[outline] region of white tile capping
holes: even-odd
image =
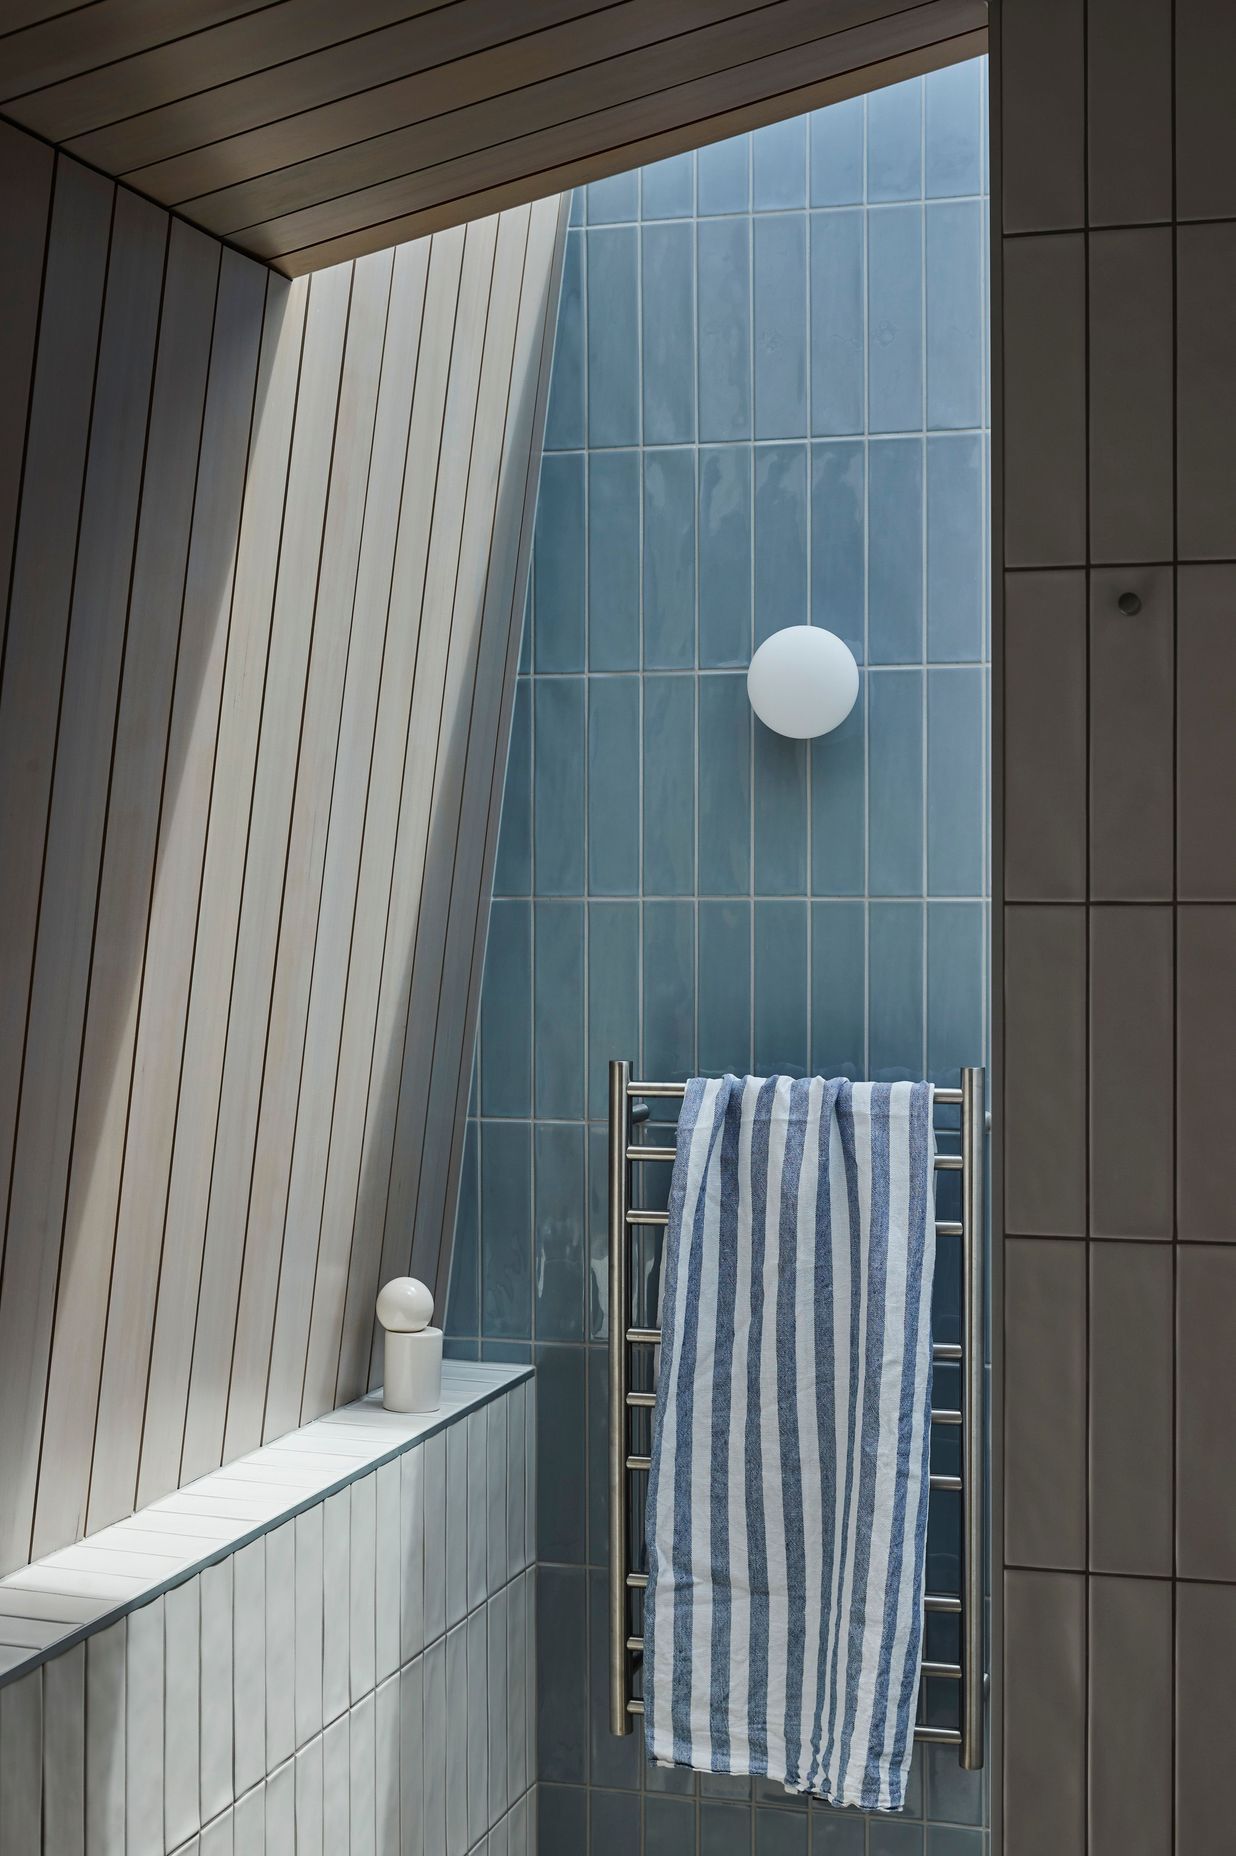
[[[506,1752],[530,1732],[533,1694],[523,1624],[535,1575],[522,1537],[508,1564],[510,1495],[495,1479],[497,1464],[524,1489],[530,1369],[448,1362],[442,1410],[428,1418],[393,1418],[373,1396],[185,1489],[212,1530],[177,1531],[185,1512],[172,1497],[72,1549],[0,1580],[0,1641],[8,1619],[14,1655],[0,1680],[0,1848],[5,1856],[244,1856],[245,1850],[384,1853],[473,1852],[525,1822],[533,1767]],[[315,1467],[311,1480],[268,1482],[261,1472],[274,1451]],[[110,1574],[124,1589],[100,1588],[92,1554],[105,1554],[126,1571]],[[464,1613],[447,1631],[447,1582]],[[168,1556],[146,1554],[151,1538],[174,1543]],[[456,1503],[448,1524],[448,1464],[455,1477]]]

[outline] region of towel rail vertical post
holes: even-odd
[[[626,1334],[630,1314],[627,1254],[629,1167],[626,1156],[629,1136],[628,1093],[630,1066],[626,1060],[611,1060],[609,1067],[609,1299],[609,1412],[610,1656],[610,1724],[613,1735],[625,1736],[632,1731],[628,1705],[627,1589],[626,1576],[629,1548],[628,1482],[626,1460],[628,1357]]]
[[[960,1764],[966,1770],[980,1770],[984,1759],[984,1594],[983,1561],[985,1462],[984,1415],[984,1271],[985,1195],[984,1191],[985,1081],[983,1068],[971,1067],[962,1070],[962,1226],[964,1299],[962,1363],[963,1542],[962,1705]]]

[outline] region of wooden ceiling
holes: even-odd
[[[289,275],[297,275],[782,117],[978,53],[985,48],[986,0],[641,0],[146,0],[0,0],[0,113]]]

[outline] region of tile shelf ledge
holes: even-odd
[[[532,1377],[532,1367],[448,1360],[443,1365],[442,1404],[437,1412],[415,1415],[386,1412],[378,1389],[180,1488],[121,1521],[0,1578],[0,1686],[4,1686],[195,1575]]]

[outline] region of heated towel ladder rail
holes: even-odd
[[[916,1739],[956,1746],[962,1768],[979,1770],[984,1758],[984,1418],[983,1333],[985,1080],[983,1068],[963,1068],[960,1088],[936,1088],[935,1107],[956,1106],[961,1109],[959,1152],[936,1154],[936,1169],[960,1172],[960,1221],[936,1219],[937,1236],[961,1239],[961,1341],[933,1343],[933,1360],[959,1368],[960,1395],[957,1408],[932,1410],[932,1425],[960,1429],[960,1475],[931,1474],[931,1488],[956,1492],[961,1502],[960,1591],[925,1595],[926,1611],[954,1615],[959,1621],[959,1654],[957,1662],[924,1661]],[[634,1128],[650,1116],[649,1102],[683,1098],[685,1084],[632,1079],[630,1062],[614,1059],[609,1066],[609,1174],[610,1600],[611,1732],[624,1736],[643,1709],[632,1681],[644,1642],[634,1627],[635,1604],[648,1579],[635,1565],[638,1541],[632,1526],[643,1514],[632,1498],[632,1484],[647,1475],[650,1456],[634,1447],[632,1423],[656,1405],[651,1362],[662,1335],[645,1307],[642,1282],[638,1315],[632,1300],[632,1239],[641,1242],[646,1229],[666,1226],[668,1213],[636,1206],[633,1169],[638,1164],[672,1163],[675,1149],[639,1143]],[[920,1718],[927,1681],[942,1679],[958,1685],[958,1726],[933,1725]],[[637,1374],[632,1369],[637,1356],[645,1364]]]

